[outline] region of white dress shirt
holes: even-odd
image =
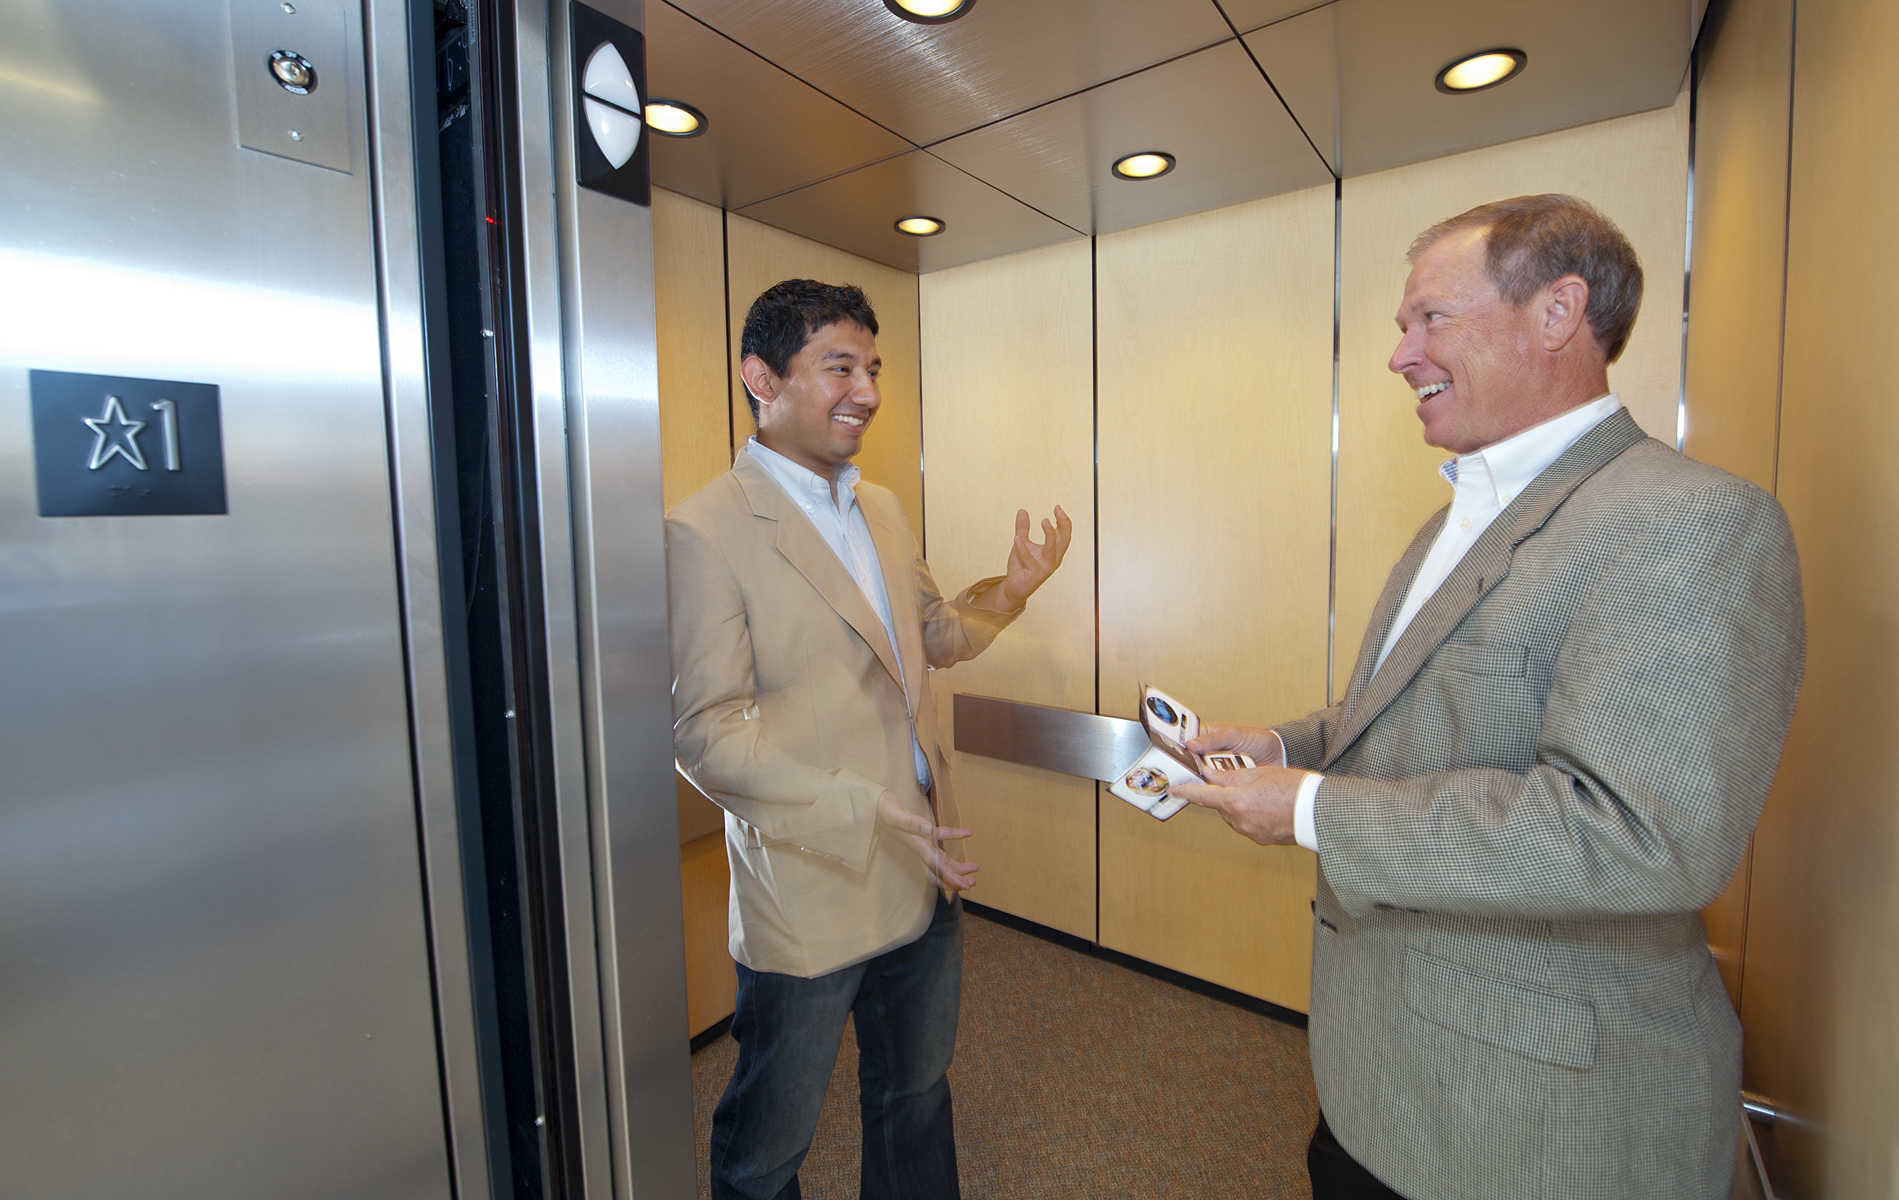
[[[862,474],[857,466],[847,462],[837,473],[835,502],[830,481],[760,443],[754,435],[743,448],[774,479],[801,510],[856,583],[883,624],[899,669],[899,682],[903,684],[901,655],[896,645],[891,611],[878,557],[868,525],[855,496],[855,486]],[[927,794],[932,778],[925,753],[914,735],[914,715],[910,713],[916,778],[919,788]]]
[[[1622,407],[1617,394],[1613,392],[1488,447],[1445,461],[1438,471],[1453,487],[1453,500],[1443,528],[1421,564],[1377,657],[1374,675],[1418,613],[1458,565],[1477,540],[1530,483],[1595,426]],[[1294,829],[1296,843],[1314,851],[1318,850],[1314,812],[1316,793],[1324,776],[1310,772],[1302,781],[1295,800]]]

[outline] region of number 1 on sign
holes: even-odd
[[[164,447],[166,470],[175,472],[181,470],[176,403],[168,399],[160,399],[151,406],[161,414],[161,425]]]

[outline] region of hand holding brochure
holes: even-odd
[[[1140,690],[1140,720],[1152,746],[1109,788],[1110,792],[1160,820],[1166,820],[1186,806],[1186,801],[1170,795],[1172,784],[1204,782],[1207,774],[1256,766],[1248,755],[1236,753],[1195,754],[1185,744],[1199,735],[1200,723],[1196,714],[1165,693],[1143,684]]]

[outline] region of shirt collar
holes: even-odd
[[[828,502],[831,494],[831,481],[764,445],[754,436],[749,437],[744,449],[794,498],[802,500],[814,494]],[[837,474],[841,504],[847,509],[854,500],[854,488],[862,473],[855,463],[846,463]]]
[[[1618,394],[1612,392],[1596,400],[1566,412],[1483,449],[1445,461],[1438,472],[1460,492],[1473,490],[1478,498],[1495,503],[1499,509],[1506,507],[1536,478],[1591,429],[1622,407]]]

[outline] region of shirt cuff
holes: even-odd
[[[1303,779],[1296,795],[1293,817],[1295,840],[1298,845],[1316,853],[1319,849],[1316,835],[1315,814],[1316,792],[1325,778],[1322,774],[1308,772]]]

